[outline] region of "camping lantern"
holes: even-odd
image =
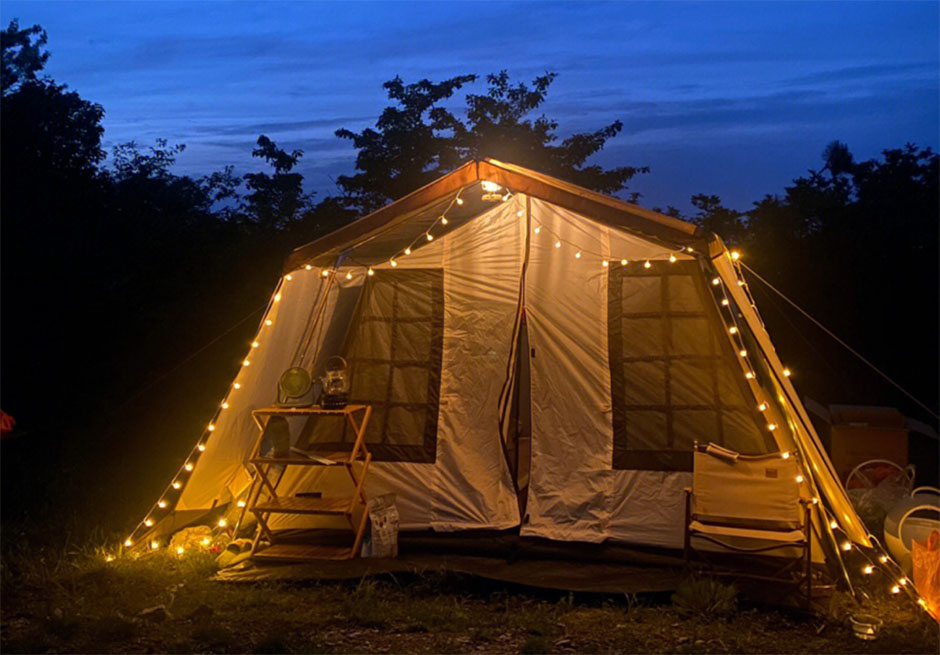
[[[349,383],[347,369],[347,363],[342,357],[334,356],[327,360],[325,368],[325,375],[321,379],[323,386],[322,406],[326,409],[340,409],[345,407],[348,401]]]

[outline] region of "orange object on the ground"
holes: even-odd
[[[935,530],[929,535],[926,546],[913,539],[912,544],[913,577],[916,589],[927,604],[927,612],[940,623],[940,532]]]
[[[12,416],[0,410],[0,435],[5,436],[9,434],[14,429],[16,422]]]

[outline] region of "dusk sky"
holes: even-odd
[[[283,147],[305,151],[301,171],[318,198],[335,191],[330,176],[353,171],[354,149],[332,135],[340,126],[356,130],[372,124],[387,103],[381,84],[399,74],[406,82],[507,69],[515,80],[527,80],[548,70],[559,73],[544,110],[559,122],[561,136],[623,120],[624,130],[595,160],[604,165],[649,165],[653,171],[630,184],[646,206],[676,205],[687,212],[689,195],[702,192],[718,194],[727,204],[742,209],[821,163],[820,152],[833,138],[847,142],[858,159],[911,142],[937,149],[940,118],[938,3],[560,3],[128,3],[2,2],[3,24],[17,17],[22,27],[40,23],[49,33],[47,74],[105,108],[106,146],[134,139],[145,146],[159,137],[188,146],[175,171],[198,176],[232,163],[240,173],[259,168],[249,155],[258,134],[265,133]]]

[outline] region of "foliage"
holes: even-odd
[[[285,228],[300,218],[301,214],[308,209],[311,196],[303,193],[301,174],[291,173],[304,153],[297,149],[290,153],[280,148],[267,136],[261,135],[257,141],[257,146],[251,154],[266,161],[274,170],[273,176],[263,172],[245,174],[244,178],[248,192],[243,208],[249,220],[267,230],[277,230]]]
[[[616,193],[626,188],[626,183],[637,173],[648,172],[648,168],[625,166],[607,170],[585,162],[623,129],[619,120],[594,132],[574,134],[557,143],[557,122],[543,115],[531,117],[543,105],[556,74],[550,73],[535,78],[531,84],[512,83],[506,70],[486,77],[487,90],[484,94],[468,93],[465,98],[464,119],[442,105],[459,90],[478,78],[474,75],[457,76],[438,83],[425,80],[406,85],[399,76],[383,85],[394,104],[383,111],[375,126],[356,133],[346,129],[337,130],[337,137],[351,140],[357,151],[356,174],[337,178],[349,206],[364,212],[371,211],[422,186],[467,161],[489,157],[500,159],[531,168],[604,193]]]
[[[0,61],[0,88],[3,96],[15,91],[21,83],[36,80],[36,73],[42,70],[49,56],[43,49],[47,42],[47,34],[38,24],[28,28],[20,29],[17,20],[13,20],[6,29],[0,32],[0,50],[2,54]]]
[[[737,589],[732,585],[727,585],[713,578],[705,577],[692,577],[683,581],[672,596],[673,605],[679,613],[690,618],[705,619],[713,619],[733,615],[737,610]]]

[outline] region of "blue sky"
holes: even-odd
[[[596,159],[604,165],[649,165],[653,170],[630,185],[642,193],[641,205],[689,208],[688,197],[699,192],[719,194],[728,204],[742,209],[820,163],[820,152],[833,138],[847,142],[859,159],[909,141],[937,149],[940,124],[940,3],[902,3],[405,3],[196,3],[20,2],[5,0],[0,7],[1,20],[43,25],[49,33],[49,75],[105,107],[106,145],[132,140],[147,145],[160,136],[187,145],[176,172],[199,175],[232,163],[240,173],[259,168],[249,154],[258,134],[265,133],[285,148],[305,150],[302,168],[308,188],[322,196],[334,190],[331,178],[353,170],[354,150],[332,134],[341,126],[357,130],[372,124],[386,103],[381,83],[399,74],[406,82],[507,69],[514,78],[527,80],[549,69],[558,73],[544,112],[559,121],[561,136],[623,120],[624,130]]]

